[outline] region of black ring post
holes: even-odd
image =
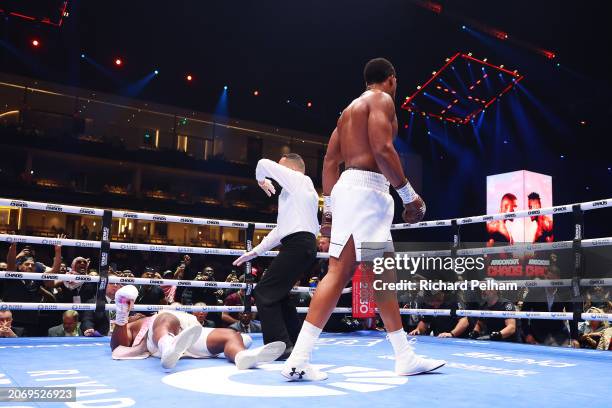
[[[572,339],[578,340],[579,336],[578,329],[578,322],[582,320],[581,316],[583,309],[583,304],[580,286],[580,281],[584,274],[584,258],[582,244],[582,240],[584,237],[584,214],[581,208],[580,204],[574,204],[572,208],[574,223],[574,229],[575,233],[572,247],[574,264],[572,277],[571,288],[573,319],[570,323],[570,331]]]
[[[112,221],[112,211],[105,210],[102,217],[102,228],[99,264],[99,280],[96,298],[96,313],[101,313],[105,312],[106,298],[106,290],[108,282],[108,276],[110,249],[110,241]]]
[[[250,261],[245,263],[244,276],[244,282],[246,285],[244,300],[244,308],[245,313],[251,313],[251,297],[253,289],[253,280],[251,272],[252,270],[252,265]],[[253,242],[255,227],[255,223],[249,223],[246,231],[245,244],[245,248],[247,252],[251,251],[253,248]]]
[[[451,250],[451,258],[456,258],[460,243],[460,228],[458,223],[456,219],[452,219],[451,222],[452,237]],[[453,302],[450,311],[450,317],[453,318],[457,317],[457,302]]]

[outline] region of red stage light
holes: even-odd
[[[193,78],[192,75],[188,74],[186,77],[187,81],[192,81]]]
[[[31,42],[32,46],[37,47],[41,44],[40,43],[39,40],[35,39],[34,38]]]
[[[541,52],[546,58],[550,59],[554,59],[556,56],[556,54],[554,52],[546,50],[541,50]]]
[[[257,90],[256,89],[253,93],[254,96],[258,96],[259,95],[259,91]]]
[[[311,108],[312,106],[312,102],[308,102],[307,105],[308,108]]]
[[[121,66],[123,62],[120,58],[117,58],[115,61],[115,65],[117,66]]]

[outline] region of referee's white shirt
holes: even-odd
[[[282,238],[297,232],[309,232],[317,236],[319,228],[317,216],[319,198],[311,179],[302,173],[281,165],[269,159],[260,159],[256,168],[256,179],[261,182],[266,178],[274,179],[283,189],[278,198],[278,208],[277,225],[253,250],[260,255],[279,245]]]

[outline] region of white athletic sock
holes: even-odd
[[[394,350],[395,355],[397,356],[406,351],[411,349],[408,341],[406,332],[402,329],[392,332],[388,332],[388,337]]]
[[[161,337],[158,341],[158,347],[161,355],[162,354],[163,355],[165,350],[167,350],[172,347],[173,347],[174,339],[174,335],[173,335],[169,333]]]
[[[304,363],[309,362],[311,352],[323,329],[317,327],[306,321],[304,321],[303,325],[290,357],[289,359],[293,362],[299,362]]]

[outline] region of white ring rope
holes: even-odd
[[[580,205],[581,210],[586,211],[602,208],[612,207],[612,198],[601,200],[543,208],[532,210],[526,210],[509,213],[501,213],[490,215],[483,215],[444,220],[438,220],[426,221],[413,224],[406,223],[392,224],[391,229],[396,230],[451,226],[454,219],[460,225],[486,222],[490,221],[523,218],[535,216],[565,213],[571,212],[574,205]],[[225,220],[217,220],[194,217],[112,210],[114,218],[126,218],[162,222],[172,222],[202,225],[214,225],[246,229],[249,222]],[[48,211],[86,215],[102,216],[104,211],[100,209],[59,204],[0,198],[0,206]],[[276,225],[272,223],[255,223],[255,229],[272,229]]]
[[[61,311],[65,310],[88,311],[96,311],[96,304],[90,303],[31,303],[7,302],[5,303],[0,303],[0,310],[21,310],[26,311],[30,310],[49,311]],[[151,311],[172,310],[188,312],[244,312],[245,306],[220,306],[168,305],[148,305],[134,304],[132,311],[136,312]],[[351,313],[352,309],[348,306],[343,308],[335,308],[333,313]],[[105,311],[114,311],[116,308],[116,304],[105,304]],[[308,307],[296,307],[298,313],[308,313]],[[257,312],[257,307],[252,305],[251,312]]]
[[[157,252],[191,254],[233,256],[239,256],[245,253],[245,250],[239,249],[199,247],[149,244],[110,242],[110,249],[119,250]],[[0,234],[0,242],[17,243],[26,243],[46,245],[58,245],[70,247],[93,248],[100,248],[100,241],[83,240],[52,238],[22,235]],[[259,255],[262,257],[274,257],[278,255],[279,251],[269,251]],[[318,252],[316,257],[320,259],[326,259],[330,257],[328,253]]]
[[[460,317],[495,318],[516,318],[562,320],[573,320],[573,313],[565,312],[533,312],[511,311],[465,310],[460,309],[455,312]],[[58,311],[68,310],[85,311],[95,311],[97,305],[90,303],[31,303],[8,302],[0,304],[0,310],[19,310]],[[170,310],[189,312],[244,312],[244,306],[222,306],[148,305],[135,304],[132,310],[136,312]],[[400,314],[405,315],[446,316],[451,316],[451,309],[400,309]],[[612,321],[612,314],[600,313],[581,313],[581,319],[587,320]],[[333,313],[352,314],[352,307],[338,307],[333,309]],[[106,311],[113,311],[117,307],[113,303],[105,305]],[[308,313],[308,307],[296,307],[298,313]],[[253,306],[250,311],[257,312],[257,308]]]
[[[160,279],[138,278],[133,278],[114,276],[108,276],[108,283],[160,286],[167,286],[190,287],[214,289],[244,289],[247,285],[244,283],[239,283],[208,281],[186,280]],[[96,276],[69,274],[56,274],[29,272],[9,271],[0,271],[0,279],[21,280],[52,281],[61,281],[91,283],[96,283],[100,281],[100,277]],[[295,287],[291,289],[291,293],[307,293],[314,292],[316,288],[308,287]],[[345,288],[342,292],[343,294],[352,292],[352,288]],[[254,283],[254,288],[258,285]]]
[[[490,215],[483,215],[445,220],[440,220],[426,221],[413,224],[401,223],[392,225],[392,229],[396,230],[422,228],[446,226],[451,226],[454,219],[460,225],[488,222],[490,221],[523,218],[541,215],[547,215],[571,212],[574,204],[563,205],[532,210],[526,210],[508,213],[501,213]],[[601,200],[579,203],[581,210],[586,211],[602,208],[612,207],[612,198]]]

